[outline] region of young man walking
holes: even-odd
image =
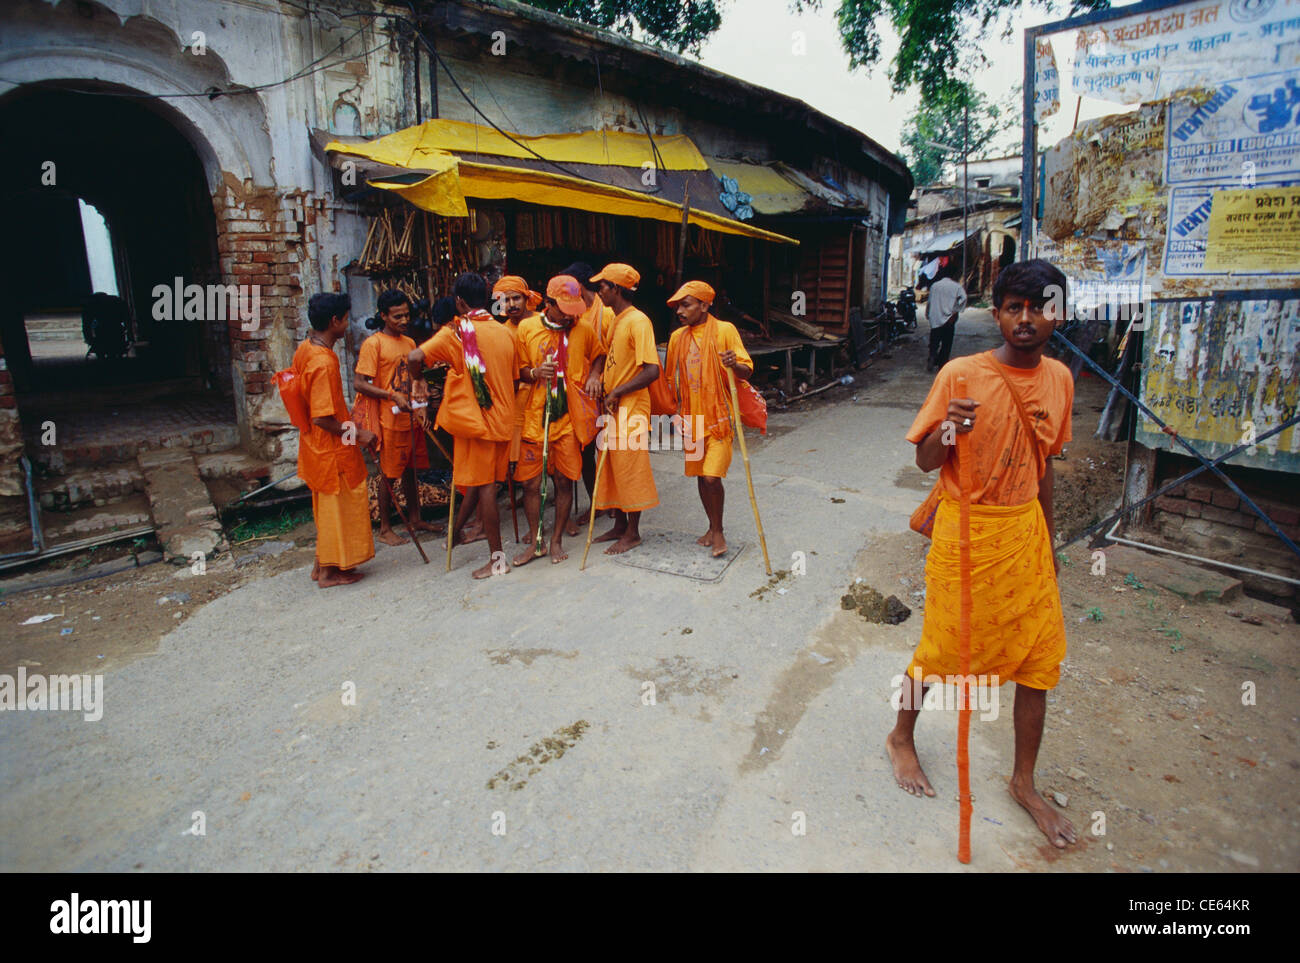
[[[682,323],[670,336],[666,359],[667,377],[679,404],[678,410],[683,419],[687,453],[685,475],[697,478],[697,487],[709,522],[709,529],[697,542],[709,549],[715,558],[726,554],[727,548],[722,526],[725,495],[723,485],[731,460],[734,442],[730,406],[730,388],[725,369],[729,368],[737,379],[748,380],[753,371],[753,363],[734,324],[713,317],[710,310],[715,297],[714,289],[702,281],[687,281],[667,302]]]
[[[968,436],[961,450],[970,455],[970,548],[972,601],[969,674],[992,686],[1016,682],[1014,713],[1015,762],[1008,790],[1053,845],[1061,849],[1077,840],[1074,828],[1062,813],[1047,804],[1034,786],[1034,771],[1043,729],[1047,691],[1057,685],[1066,645],[1053,546],[1052,458],[1071,438],[1072,380],[1064,364],[1043,357],[1043,349],[1064,312],[1066,277],[1046,260],[1029,260],[1003,270],[993,290],[993,313],[1004,340],[995,350],[951,361],[938,375],[906,438],[916,444],[916,463],[924,472],[940,468],[941,495],[926,565],[926,596],[922,637],[908,668],[896,724],[886,742],[898,786],[916,796],[936,794],[917,757],[913,736],[927,685],[960,679],[958,640],[961,586],[959,503],[961,492],[956,435]],[[966,394],[957,392],[958,378],[965,378]]]
[[[926,308],[926,314],[930,329],[930,339],[927,372],[943,367],[948,361],[951,351],[957,318],[967,305],[967,297],[964,287],[952,276],[956,269],[951,262],[941,270],[939,278],[931,286]]]

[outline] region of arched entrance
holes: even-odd
[[[0,128],[18,133],[0,158],[0,203],[10,215],[0,265],[7,295],[0,307],[0,332],[31,454],[40,463],[43,445],[29,443],[42,426],[52,422],[58,431],[61,461],[97,461],[97,454],[82,448],[127,447],[134,431],[146,442],[192,427],[228,426],[232,443],[237,436],[226,322],[211,317],[186,321],[167,306],[158,311],[155,288],[215,284],[221,280],[211,195],[198,153],[152,100],[109,90],[94,94],[51,86],[24,86],[0,100]],[[123,326],[122,352],[105,349],[105,331]],[[107,232],[88,231],[87,207],[102,216]],[[117,292],[103,290],[112,281]]]

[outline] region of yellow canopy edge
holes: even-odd
[[[535,158],[539,153],[544,159],[561,163],[584,163],[639,168],[648,162],[660,170],[692,171],[708,169],[708,165],[690,138],[684,135],[656,136],[652,144],[647,135],[616,131],[594,131],[528,136],[513,134],[507,137],[491,127],[465,122],[441,119],[432,120],[362,143],[347,144],[332,140],[325,150],[365,157],[380,163],[409,168],[428,167],[428,158],[446,152],[489,155],[514,158]],[[661,161],[655,159],[654,148],[658,149]]]

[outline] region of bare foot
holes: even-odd
[[[494,562],[490,561],[472,572],[473,579],[485,579],[497,574],[494,570]],[[507,565],[500,574],[506,574],[511,569]]]
[[[526,548],[511,561],[514,566],[522,566],[533,560],[535,556],[534,547],[534,540],[535,536],[526,539]],[[543,554],[546,554],[544,549]]]
[[[320,565],[317,560],[314,564],[311,574],[311,579],[314,581],[318,581],[320,576]]]
[[[713,534],[712,543],[712,557],[719,557],[725,555],[728,550],[722,531],[719,531]]]
[[[381,529],[378,535],[378,540],[388,545],[394,546],[407,544],[409,540],[405,537],[395,532],[390,528],[386,529]]]
[[[549,548],[549,553],[552,564],[557,564],[567,559],[569,555],[563,550],[561,542],[557,539],[552,539]]]
[[[331,566],[323,570],[318,581],[318,587],[325,588],[351,584],[359,581],[364,577],[364,573],[356,570],[343,571]]]
[[[417,519],[411,522],[411,527],[418,532],[428,532],[437,535],[442,534],[445,529],[443,523],[431,523],[421,519]]]
[[[1040,830],[1054,846],[1061,849],[1077,841],[1075,830],[1070,821],[1061,813],[1051,807],[1036,790],[1031,783],[1027,786],[1012,779],[1008,784],[1009,793],[1032,817]]]
[[[457,545],[468,544],[486,539],[485,531],[481,528],[470,529],[467,527],[463,529],[456,542]]]
[[[704,546],[708,546],[712,544],[713,538],[713,531],[711,529],[697,539],[697,544]]]
[[[579,535],[581,531],[580,524],[574,516],[567,520],[564,533],[571,537],[575,537]]]
[[[593,542],[617,541],[623,537],[626,530],[626,526],[615,526],[604,533],[593,538]]]
[[[935,792],[924,773],[920,764],[913,741],[909,738],[899,737],[892,730],[886,740],[886,746],[893,769],[897,785],[914,796],[934,796]]]
[[[605,554],[612,555],[622,554],[641,544],[642,541],[640,537],[630,538],[624,533],[615,543],[605,550]]]

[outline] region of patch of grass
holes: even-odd
[[[1086,617],[1096,622],[1099,622],[1103,620],[1103,615],[1101,609],[1095,606],[1086,610]]]
[[[1124,584],[1136,589],[1143,589],[1145,586],[1136,577],[1132,572],[1125,574]]]
[[[292,509],[285,507],[276,514],[241,521],[228,531],[228,537],[232,544],[283,534],[313,519],[310,507]]]
[[[1156,630],[1169,638],[1181,641],[1182,637],[1181,631],[1176,628],[1168,626],[1166,622],[1162,622],[1160,627]],[[1183,647],[1179,646],[1177,651],[1181,651]]]

